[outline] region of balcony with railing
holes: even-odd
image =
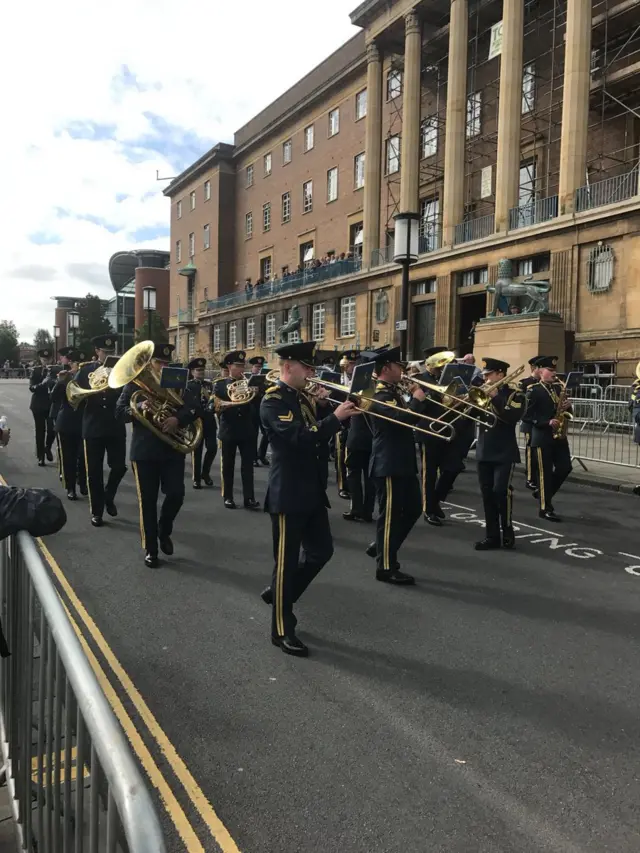
[[[175,314],[170,316],[170,326],[174,327],[175,326],[189,324],[193,324],[197,322],[196,313],[192,307],[187,309],[181,309]]]
[[[440,225],[437,223],[425,223],[420,230],[418,248],[419,254],[425,254],[439,250],[442,245],[442,237]]]
[[[639,194],[639,167],[637,166],[632,170],[622,175],[616,176],[579,188],[575,194],[575,209],[577,213],[627,200]]]
[[[465,221],[455,226],[454,237],[454,245],[458,245],[485,238],[493,235],[495,231],[495,215],[492,213],[487,215]]]
[[[538,199],[510,209],[509,214],[509,230],[514,230],[550,221],[558,216],[558,196],[554,195],[547,198]]]

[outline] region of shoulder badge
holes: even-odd
[[[279,391],[279,386],[275,385],[277,386],[271,386],[266,390],[265,394],[271,394],[275,392]]]

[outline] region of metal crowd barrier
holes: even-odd
[[[165,849],[158,817],[120,726],[101,689],[32,538],[24,532],[0,541],[0,614],[11,656],[0,661],[0,736],[5,770],[23,849],[35,853],[164,853]]]
[[[0,379],[27,379],[31,372],[31,368],[4,368],[0,366]]]

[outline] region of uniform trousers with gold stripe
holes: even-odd
[[[553,439],[543,447],[531,448],[538,458],[538,482],[539,502],[541,511],[552,509],[552,500],[572,470],[571,455],[569,443],[566,439]]]
[[[477,461],[477,467],[478,477],[483,501],[487,538],[499,540],[501,535],[501,530],[505,531],[512,527],[512,501],[513,489],[511,484],[515,463],[505,462]]]
[[[185,491],[184,481],[185,469],[185,455],[176,452],[174,458],[164,460],[142,461],[132,461],[132,465],[138,496],[142,545],[146,552],[153,556],[158,556],[158,536],[171,536],[175,519],[184,501]],[[165,496],[158,516],[157,506],[160,489]]]
[[[307,513],[271,513],[274,555],[274,568],[271,588],[273,592],[272,634],[275,638],[294,634],[296,622],[293,612],[293,606],[331,557],[333,553],[333,542],[326,507],[320,507],[316,511]]]
[[[339,491],[348,491],[347,478],[346,455],[346,445],[348,434],[347,430],[343,429],[335,435],[335,463],[337,486]]]
[[[111,436],[91,438],[85,438],[83,442],[91,515],[102,517],[106,500],[113,501],[120,483],[127,470],[125,461],[126,455],[126,433]],[[110,471],[106,485],[104,483],[104,473],[103,469],[105,454]]]
[[[375,477],[374,480],[378,499],[379,513],[376,524],[377,570],[382,571],[390,571],[396,568],[399,550],[407,536],[421,515],[421,494],[417,476]]]
[[[57,436],[60,467],[63,485],[67,491],[75,491],[78,484],[82,492],[86,491],[87,481],[81,433],[76,432],[59,432]]]
[[[526,472],[526,481],[537,485],[538,481],[538,460],[537,449],[531,447],[531,433],[528,431],[526,438],[525,462]]]

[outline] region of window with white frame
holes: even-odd
[[[356,327],[356,296],[349,296],[341,298],[340,305],[340,336],[348,336],[355,335]]]
[[[248,318],[246,321],[246,336],[245,340],[247,349],[251,349],[255,347],[255,341],[256,337],[255,332],[255,318]]]
[[[517,273],[518,276],[528,276],[533,274],[533,261],[532,257],[527,259],[518,260]]]
[[[536,194],[536,161],[535,158],[521,164],[519,172],[518,213],[518,222],[520,226],[524,226],[533,224],[535,220]]]
[[[285,223],[289,222],[291,218],[291,196],[290,192],[287,192],[282,195],[282,222]]]
[[[304,130],[304,151],[306,152],[314,148],[314,125],[308,125]]]
[[[269,153],[265,154],[263,159],[264,169],[264,175],[265,177],[270,175],[272,171],[272,155],[270,151]]]
[[[195,209],[196,205],[196,192],[191,190],[190,195],[190,210],[192,211]]]
[[[245,216],[245,234],[246,238],[252,237],[253,233],[253,219],[252,212],[248,212]]]
[[[325,334],[325,328],[326,316],[325,303],[317,303],[313,305],[312,316],[312,339],[316,341],[320,341],[324,340]]]
[[[182,217],[182,200],[179,200],[176,205],[177,219],[181,219]]]
[[[531,63],[524,66],[522,82],[522,102],[521,111],[523,115],[533,112],[535,104],[535,65]]]
[[[234,350],[237,346],[237,325],[236,321],[230,321],[228,328],[228,341],[229,349]]]
[[[355,117],[357,121],[363,118],[367,115],[367,89],[364,89],[357,93],[355,97],[356,101],[355,106]]]
[[[338,167],[334,167],[327,171],[327,202],[335,201],[338,197]]]
[[[481,131],[481,115],[482,93],[479,91],[470,94],[467,98],[466,121],[466,138],[472,138],[479,135]]]
[[[397,173],[400,168],[400,135],[395,135],[390,137],[386,141],[386,174],[390,174]]]
[[[266,282],[271,280],[272,270],[272,258],[270,255],[264,257],[260,259],[260,275],[262,279]]]
[[[254,182],[254,167],[252,163],[246,167],[245,180],[245,184],[247,188],[252,186]]]
[[[478,284],[484,284],[488,283],[488,268],[484,267],[466,271],[462,273],[460,282],[462,287],[472,286]]]
[[[203,228],[203,249],[210,249],[210,225],[206,224]]]
[[[290,163],[292,159],[292,140],[288,139],[283,144],[283,165]]]
[[[312,211],[313,207],[313,181],[308,181],[303,183],[303,213],[307,213]]]
[[[271,202],[266,202],[263,206],[263,232],[268,232],[271,227]]]
[[[175,246],[176,261],[177,263],[181,263],[181,240],[177,240]]]
[[[189,258],[193,258],[195,254],[195,233],[189,233]]]
[[[265,318],[265,345],[268,347],[274,346],[276,341],[276,314],[268,314]]]
[[[394,99],[402,94],[402,71],[398,69],[390,69],[387,74],[387,101]]]
[[[218,352],[222,349],[221,338],[221,328],[220,324],[216,324],[213,328],[213,336],[212,347],[214,352]]]
[[[365,179],[365,153],[363,152],[355,156],[354,161],[354,187],[357,189],[364,187]]]
[[[615,258],[613,248],[601,242],[598,245],[590,249],[587,261],[587,288],[589,292],[593,293],[606,291],[610,289],[614,276],[614,266]]]
[[[416,295],[421,295],[432,294],[436,293],[437,287],[437,279],[433,277],[420,282],[416,283]]]
[[[289,332],[287,338],[287,342],[291,344],[300,342],[301,338],[298,330],[295,331],[290,333]],[[286,324],[293,319],[293,309],[288,309],[286,316]]]
[[[336,135],[339,131],[339,108],[335,108],[329,112],[328,116],[328,120],[329,126],[328,133],[329,137]]]
[[[433,251],[439,248],[439,198],[435,195],[434,197],[426,198],[420,200],[420,211],[419,232],[420,242],[419,249],[420,253]]]
[[[204,184],[204,200],[206,201],[210,200],[211,196],[211,183],[208,179]]]
[[[195,332],[189,332],[188,337],[188,357],[190,361],[193,357],[195,352],[195,348],[196,338]]]
[[[438,121],[437,116],[432,116],[423,120],[421,124],[421,159],[437,154],[438,138]]]

